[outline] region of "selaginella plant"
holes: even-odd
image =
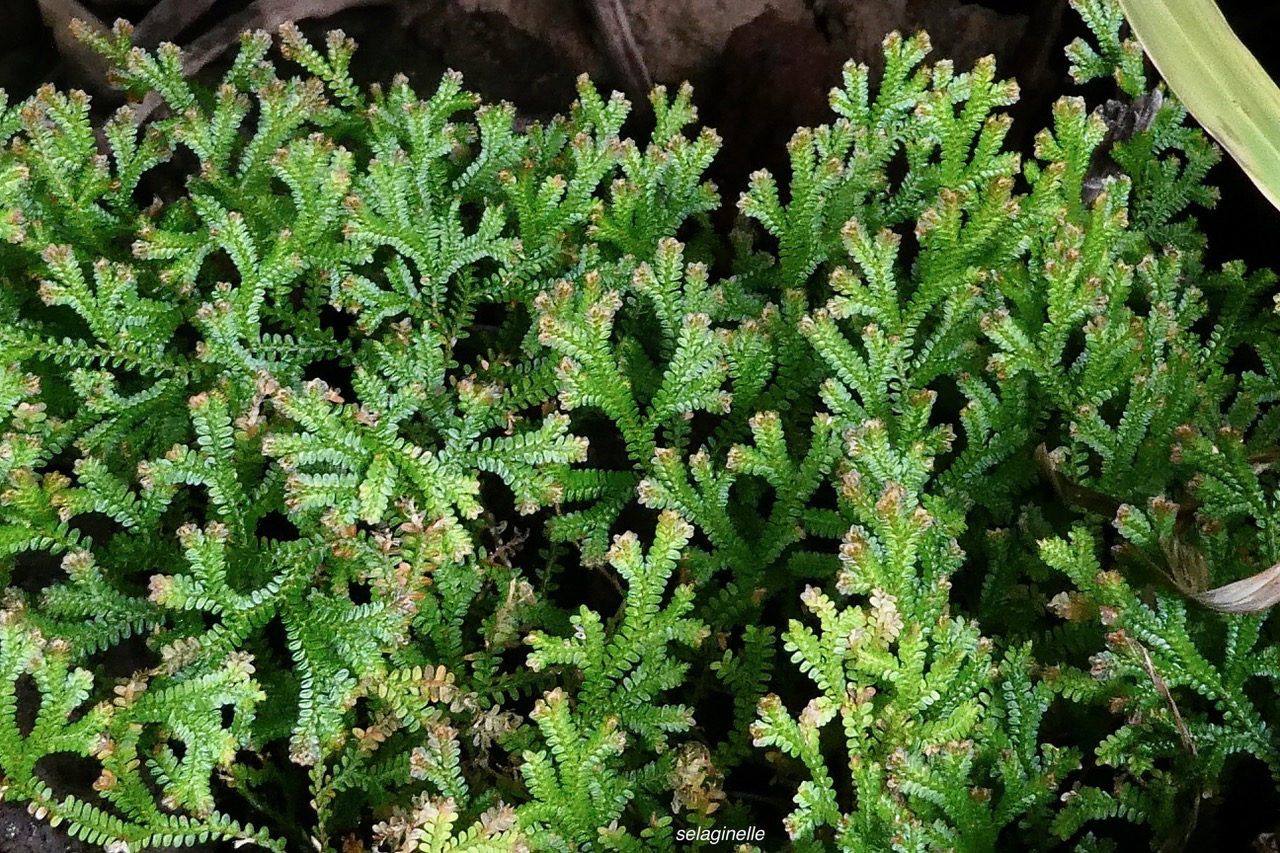
[[[1280,667],[1263,601],[1277,553],[1280,368],[1272,276],[1208,267],[1190,207],[1216,200],[1202,181],[1217,155],[1173,98],[1156,95],[1110,0],[1079,0],[1095,41],[1068,48],[1078,79],[1113,76],[1124,98],[1095,108],[1065,97],[1025,157],[1005,146],[1016,89],[985,59],[968,71],[926,61],[928,38],[888,36],[882,74],[851,63],[832,96],[833,122],[792,137],[790,177],[753,174],[735,233],[720,240],[709,217],[721,200],[704,176],[720,139],[696,128],[690,90],[653,92],[649,141],[622,137],[630,105],[583,82],[568,115],[520,130],[511,106],[482,104],[451,74],[424,100],[402,79],[365,91],[349,75],[353,45],[336,33],[319,49],[286,26],[275,62],[266,34],[249,34],[220,86],[210,92],[183,77],[177,51],[132,48],[126,25],[96,41],[126,91],[167,105],[141,127],[128,107],[99,124],[85,95],[45,89],[0,113],[0,460],[5,480],[0,500],[0,792],[113,852],[213,841],[285,851],[663,850],[763,830],[766,850],[1098,850],[1186,842],[1204,800],[1229,783],[1244,753],[1280,773],[1270,682]]]

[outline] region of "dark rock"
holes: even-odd
[[[36,820],[23,805],[14,803],[0,803],[0,853],[93,853],[100,850],[70,837],[60,828],[53,828],[45,821]]]

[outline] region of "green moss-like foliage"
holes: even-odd
[[[97,128],[84,95],[47,90],[0,112],[0,578],[0,792],[113,852],[217,840],[287,851],[655,850],[685,848],[700,832],[763,829],[766,849],[873,851],[1083,849],[1179,841],[1244,752],[1280,773],[1273,686],[1280,664],[1267,614],[1224,615],[1195,596],[1279,562],[1280,348],[1272,276],[1208,268],[1190,207],[1215,200],[1202,180],[1217,154],[1171,98],[1132,134],[1109,134],[1100,111],[1065,97],[1027,158],[1004,147],[1017,88],[985,60],[966,72],[926,60],[927,38],[887,37],[883,75],[849,64],[828,125],[795,133],[788,177],[757,172],[739,202],[740,228],[720,241],[708,216],[721,202],[704,175],[720,140],[696,126],[690,91],[655,90],[649,141],[620,136],[630,105],[583,82],[568,116],[520,130],[510,106],[481,105],[452,74],[425,100],[401,80],[366,93],[347,74],[353,46],[337,33],[320,50],[286,27],[275,63],[266,35],[248,35],[222,86],[207,92],[183,78],[176,50],[139,51],[122,28],[98,43],[132,94],[160,93],[167,108],[139,128],[128,108]],[[1109,2],[1080,0],[1096,41],[1068,50],[1080,80],[1112,74],[1130,99],[1148,93],[1140,52]],[[70,754],[100,775],[63,791],[41,760]],[[1098,178],[1099,145],[1122,173]]]

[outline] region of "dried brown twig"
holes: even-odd
[[[62,61],[68,65],[81,83],[96,93],[104,94],[110,91],[106,81],[109,65],[103,57],[86,43],[72,35],[72,21],[79,20],[92,30],[103,36],[108,35],[108,27],[76,0],[37,0],[40,12],[46,27],[50,29]]]
[[[605,42],[606,48],[614,65],[623,78],[629,96],[636,99],[645,99],[653,84],[646,62],[633,33],[624,0],[590,0],[589,5],[597,28]]]
[[[391,4],[396,0],[257,0],[241,12],[225,19],[184,47],[184,70],[189,74],[194,74],[240,42],[240,34],[246,31],[263,30],[274,32],[284,23],[329,17],[347,9]]]
[[[1157,671],[1146,647],[1136,640],[1129,637],[1128,643],[1141,653],[1144,670],[1171,713],[1182,746],[1193,759],[1198,757],[1198,751],[1193,737],[1186,725],[1176,702],[1163,678]],[[1180,839],[1170,839],[1163,849],[1172,851],[1185,849],[1195,831],[1198,821],[1202,791],[1198,784],[1193,791],[1192,806]]]
[[[1200,505],[1194,496],[1189,496],[1176,506],[1177,515],[1172,537],[1159,542],[1165,558],[1165,566],[1157,566],[1181,593],[1211,609],[1228,614],[1249,614],[1262,612],[1280,603],[1280,562],[1246,578],[1208,590],[1209,574],[1207,562],[1202,552],[1185,538]],[[1125,506],[1118,499],[1074,482],[1060,472],[1053,457],[1042,443],[1035,451],[1036,460],[1060,499],[1068,504],[1107,516],[1113,516]],[[1276,449],[1250,457],[1250,463],[1258,473],[1274,465],[1280,455]]]
[[[347,9],[392,4],[398,0],[257,0],[245,9],[224,19],[183,47],[183,69],[188,74],[195,74],[237,45],[243,32],[261,29],[274,32],[284,23],[329,17]],[[72,35],[72,23],[77,20],[89,29],[103,35],[109,33],[106,25],[76,0],[38,0],[44,21],[53,33],[63,59],[74,67],[87,84],[104,93],[107,64],[97,52]],[[153,48],[162,41],[174,39],[215,5],[216,0],[162,0],[138,24],[134,32],[135,44]],[[134,110],[135,121],[142,123],[161,106],[160,96],[152,92]]]
[[[241,33],[259,29],[273,32],[285,23],[332,16],[345,9],[389,4],[395,0],[258,0],[242,11],[224,20],[183,48],[183,69],[188,74],[195,74],[239,42]],[[135,111],[135,120],[140,123],[152,114],[162,103],[160,96],[154,92],[147,95]]]
[[[153,47],[164,41],[172,41],[216,4],[217,0],[160,0],[143,18],[136,26],[134,33],[135,44]]]

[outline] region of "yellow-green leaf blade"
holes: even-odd
[[[1272,204],[1280,209],[1280,89],[1232,30],[1214,0],[1118,0],[1136,36],[1166,82],[1200,124],[1235,159]]]

